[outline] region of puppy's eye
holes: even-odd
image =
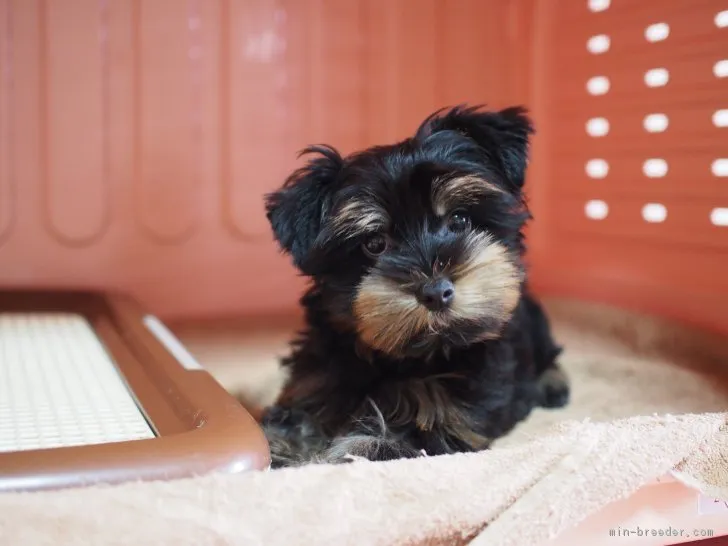
[[[380,255],[386,250],[387,246],[387,240],[385,236],[381,234],[375,234],[368,237],[363,246],[365,253],[372,257],[375,257]]]
[[[470,227],[471,223],[470,217],[466,213],[462,211],[457,211],[452,214],[448,220],[448,228],[452,231],[457,232],[461,232],[466,230]]]

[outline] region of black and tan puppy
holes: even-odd
[[[509,431],[536,406],[557,407],[566,404],[570,388],[556,361],[560,350],[551,337],[549,323],[540,305],[527,292],[522,228],[530,216],[524,201],[523,188],[531,125],[523,108],[511,108],[496,112],[460,107],[435,113],[423,122],[413,137],[392,145],[374,147],[344,158],[330,146],[309,147],[305,152],[313,157],[276,192],[267,196],[267,213],[277,240],[302,274],[313,281],[301,301],[306,313],[306,326],[283,364],[290,376],[275,406],[269,409],[263,421],[276,467],[315,462],[337,462],[355,456],[378,460],[480,450]]]

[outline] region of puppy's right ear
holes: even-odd
[[[456,131],[470,138],[501,167],[513,190],[520,193],[525,181],[525,173],[528,162],[529,142],[534,129],[526,110],[522,107],[512,107],[497,111],[484,111],[478,106],[457,106],[447,111],[441,110],[434,113],[422,123],[416,134],[418,138],[425,138],[429,135],[445,130]]]
[[[317,154],[308,163],[291,174],[280,189],[276,192],[266,195],[265,202],[267,217],[272,227],[274,235],[283,250],[291,255],[295,265],[305,273],[304,262],[322,228],[324,221],[329,210],[337,178],[343,166],[343,158],[335,149],[327,146],[312,146],[303,150],[300,155]]]

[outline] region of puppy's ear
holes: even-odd
[[[291,174],[279,190],[266,196],[265,201],[267,217],[272,227],[274,235],[283,250],[291,255],[296,266],[303,271],[305,259],[322,228],[333,195],[337,177],[343,165],[343,159],[335,149],[327,146],[312,146],[303,150],[300,155],[317,154],[308,163]]]
[[[534,130],[525,108],[518,106],[496,111],[481,111],[479,107],[458,106],[446,112],[442,110],[436,112],[423,122],[417,132],[417,138],[425,138],[434,133],[445,130],[456,131],[469,137],[474,141],[488,154],[490,159],[497,162],[507,177],[514,190],[520,191],[524,183],[529,151],[529,139]]]

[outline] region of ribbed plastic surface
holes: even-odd
[[[128,294],[164,319],[268,314],[291,310],[306,284],[273,242],[262,199],[299,166],[297,151],[310,144],[328,142],[345,152],[395,141],[412,133],[423,118],[442,106],[464,102],[504,106],[525,101],[526,59],[532,14],[505,0],[302,0],[288,1],[120,0],[26,1],[0,0],[0,283],[4,286],[104,287]]]
[[[102,344],[85,318],[71,314],[40,314],[0,313],[0,452],[106,443],[151,438],[155,436]]]

